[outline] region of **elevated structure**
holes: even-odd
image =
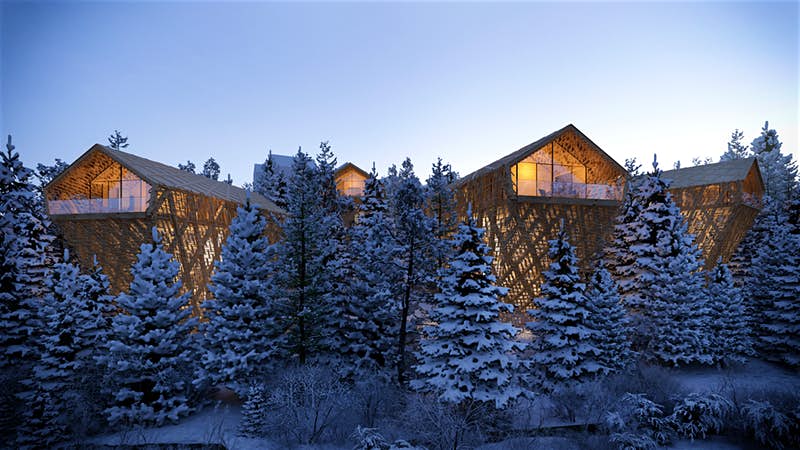
[[[91,267],[95,255],[110,279],[113,291],[117,292],[127,289],[131,280],[130,270],[135,261],[141,244],[152,241],[150,229],[155,225],[162,236],[165,249],[174,255],[181,266],[180,273],[184,292],[192,291],[195,308],[208,297],[208,285],[214,262],[218,259],[232,219],[235,215],[237,206],[245,202],[248,194],[243,189],[127,153],[95,144],[44,188],[49,214],[83,267]],[[250,201],[261,209],[270,221],[269,234],[277,240],[278,230],[276,222],[283,211],[261,195],[250,192]]]
[[[494,253],[494,267],[499,284],[510,288],[507,301],[515,305],[519,317],[532,306],[532,299],[538,295],[543,272],[548,266],[548,240],[555,238],[561,221],[565,221],[571,240],[584,267],[588,267],[592,260],[602,249],[605,241],[610,237],[623,195],[627,176],[627,171],[574,126],[569,125],[496,161],[456,182],[455,187],[460,213],[464,214],[468,204],[472,204],[472,211],[479,225],[486,228],[486,238]]]
[[[340,166],[334,174],[337,188],[341,194],[351,197],[362,197],[364,190],[365,182],[369,177],[368,173],[354,164],[347,162]]]
[[[689,232],[695,235],[696,242],[703,252],[706,268],[711,268],[719,258],[728,263],[736,248],[754,222],[760,208],[760,202],[764,192],[763,182],[755,157],[671,170],[663,172],[663,178],[671,181],[670,188],[673,198],[687,221]]]

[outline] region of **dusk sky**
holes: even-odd
[[[299,146],[314,155],[321,140],[329,140],[341,163],[349,160],[368,170],[374,160],[380,172],[410,155],[423,181],[438,155],[464,175],[572,122],[620,163],[632,155],[649,163],[656,152],[666,169],[678,158],[686,167],[694,156],[719,158],[734,127],[743,129],[748,145],[767,119],[778,132],[787,151],[798,157],[798,3],[422,3],[241,3],[1,3],[2,7],[2,77],[0,122],[3,135],[11,133],[23,160],[30,167],[59,158],[70,162],[118,128],[130,138],[129,152],[172,165],[191,159],[199,166],[212,155],[238,185],[251,180],[253,163],[262,162],[268,151],[292,155]]]

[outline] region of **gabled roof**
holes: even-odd
[[[129,153],[117,150],[113,150],[100,144],[95,144],[57,177],[52,180],[46,187],[53,185],[69,172],[71,167],[79,163],[89,155],[95,152],[101,152],[129,170],[151,185],[186,191],[237,203],[244,204],[248,194],[246,190],[220,181],[216,181],[201,175],[191,173]],[[250,192],[250,202],[264,210],[276,212],[283,212],[278,206],[258,193]]]
[[[287,176],[291,169],[293,162],[293,156],[275,154],[271,154],[271,158],[273,162],[273,167]],[[264,163],[254,163],[253,180],[255,181],[258,176],[264,169]]]
[[[354,164],[350,162],[346,162],[337,168],[334,173],[334,176],[338,176],[341,172],[349,168],[351,168],[361,175],[365,177],[365,178],[369,178],[369,173],[368,173],[359,167]]]
[[[576,127],[572,123],[538,140],[533,142],[506,156],[476,171],[461,178],[455,183],[460,184],[468,182],[487,173],[492,172],[502,167],[509,167],[525,158],[532,153],[566,133],[570,132],[574,132],[582,139],[588,143],[591,148],[623,173],[627,173],[627,171],[585,135]]]
[[[755,157],[750,158],[733,160],[716,163],[676,169],[663,172],[662,178],[671,180],[670,188],[681,188],[733,182],[744,180],[748,175],[754,164],[760,181],[761,177]]]

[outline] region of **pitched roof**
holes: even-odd
[[[351,168],[364,177],[369,179],[369,173],[368,173],[362,169],[351,162],[346,162],[338,167],[335,171],[334,176],[338,176],[340,172],[341,172],[348,168]]]
[[[487,165],[482,168],[463,177],[455,182],[458,184],[468,182],[480,176],[498,169],[505,166],[510,166],[518,162],[540,148],[564,134],[571,131],[575,133],[584,140],[599,154],[622,172],[627,174],[627,171],[578,129],[572,123],[523,147],[516,151]]]
[[[95,144],[85,153],[75,161],[73,165],[77,163],[93,152],[101,152],[125,167],[151,185],[156,185],[195,193],[241,204],[245,203],[248,194],[246,190],[220,181],[216,181],[201,175],[191,173],[129,153],[112,149],[103,145]],[[278,206],[258,193],[250,192],[250,202],[264,210],[276,212],[284,212]],[[56,182],[62,177],[60,176],[52,180],[48,185]],[[66,174],[70,169],[66,169],[62,174]]]
[[[662,178],[671,180],[670,188],[680,188],[732,182],[744,180],[755,163],[757,168],[756,158],[752,157],[750,158],[733,160],[716,163],[676,169],[663,172]]]
[[[285,175],[290,171],[293,163],[293,156],[276,154],[272,153],[271,156],[273,163],[273,167],[277,170],[281,172]],[[264,169],[264,163],[254,163],[253,178],[254,183],[257,178],[259,173],[261,173]]]

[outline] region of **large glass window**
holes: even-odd
[[[355,197],[359,197],[363,195],[365,183],[365,177],[351,168],[338,176],[336,180],[337,188],[343,195]]]
[[[120,165],[115,163],[110,166],[90,181],[88,192],[89,198],[84,195],[77,195],[70,199],[49,201],[48,206],[51,214],[76,214],[122,212],[142,212],[146,210],[150,194],[150,186],[134,174]]]

